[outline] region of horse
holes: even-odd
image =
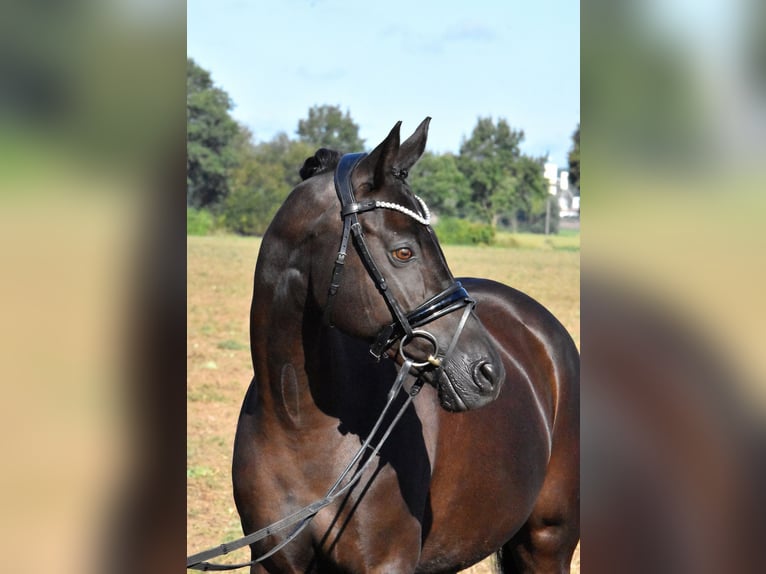
[[[234,497],[244,533],[255,532],[322,498],[347,467],[357,469],[356,482],[297,529],[279,532],[251,544],[251,574],[283,572],[420,573],[457,572],[497,552],[502,572],[566,572],[579,539],[579,354],[568,332],[548,310],[523,292],[489,280],[453,277],[432,228],[428,208],[407,186],[408,172],[425,151],[430,118],[426,118],[409,138],[400,143],[400,121],[370,154],[345,154],[321,149],[300,168],[303,181],[292,190],[265,233],[256,263],[250,321],[253,378],[244,398],[236,430],[232,467]],[[376,420],[392,395],[391,382],[400,377],[404,391],[393,397],[401,415],[375,450],[365,442],[370,434],[380,436]]]

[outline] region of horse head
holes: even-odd
[[[448,411],[461,411],[477,408],[497,398],[505,376],[501,360],[485,329],[473,311],[475,303],[451,273],[430,223],[430,214],[425,203],[414,195],[407,184],[407,174],[424,152],[430,118],[426,118],[409,138],[400,144],[400,121],[370,154],[351,154],[344,156],[323,150],[307,160],[301,172],[306,184],[316,180],[314,191],[325,198],[314,217],[311,229],[306,231],[311,243],[310,290],[327,323],[349,335],[370,341],[373,354],[378,357],[384,353],[401,363],[410,360],[416,373],[437,388],[441,404]],[[332,180],[329,173],[334,166],[335,170]]]

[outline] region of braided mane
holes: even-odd
[[[306,159],[299,172],[302,180],[306,180],[314,176],[334,170],[337,166],[342,154],[338,151],[325,148],[320,148],[313,156]]]

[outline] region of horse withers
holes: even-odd
[[[455,572],[499,551],[503,572],[566,572],[579,536],[579,357],[571,338],[551,314],[523,293],[487,280],[453,278],[429,222],[428,207],[407,188],[407,173],[425,150],[429,117],[400,145],[399,123],[369,155],[318,151],[301,169],[304,180],[287,198],[264,236],[255,271],[251,321],[251,350],[255,374],[242,405],[234,447],[233,478],[235,500],[245,533],[254,532],[322,498],[373,433],[398,369],[409,392],[421,391],[408,407],[399,396],[403,414],[380,449],[358,460],[359,481],[299,528],[282,531],[250,545],[254,561],[290,537],[291,542],[251,567],[251,572]]]

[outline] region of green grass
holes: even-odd
[[[192,402],[225,402],[227,399],[226,395],[219,391],[216,386],[208,384],[202,384],[187,392],[187,401]]]
[[[242,342],[230,339],[228,339],[218,343],[216,347],[220,349],[233,350],[241,350],[248,349],[249,345]]]
[[[580,235],[579,231],[573,230],[565,230],[557,235],[546,235],[526,233],[497,232],[494,247],[521,249],[548,250],[579,251],[580,247]]]
[[[563,237],[575,237],[575,236],[579,237],[580,233],[580,229],[559,229],[558,234],[558,236]]]
[[[211,468],[204,466],[192,466],[187,469],[186,475],[188,479],[193,479],[211,476],[213,475],[213,471]]]

